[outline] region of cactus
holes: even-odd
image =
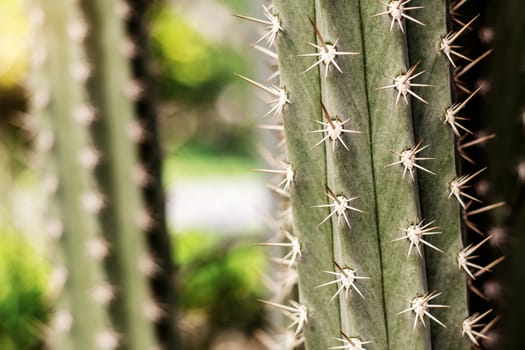
[[[138,165],[136,138],[137,123],[134,110],[140,87],[132,81],[129,58],[125,54],[126,40],[124,19],[129,9],[124,2],[116,1],[94,1],[60,2],[44,0],[35,0],[30,7],[34,31],[33,75],[30,84],[33,90],[32,105],[35,122],[40,129],[36,144],[44,155],[44,166],[47,170],[46,189],[56,199],[48,214],[52,219],[49,228],[57,252],[54,257],[57,267],[54,277],[57,310],[48,339],[51,347],[59,349],[149,349],[159,345],[156,339],[153,322],[163,318],[163,311],[150,293],[148,277],[152,277],[159,268],[147,247],[144,232],[150,228],[152,220],[143,203],[141,189],[144,172]],[[164,345],[174,346],[169,337],[159,330]]]
[[[471,281],[493,269],[503,258],[496,258],[481,266],[476,257],[492,235],[465,242],[467,230],[473,230],[468,217],[502,207],[503,202],[483,203],[468,189],[486,169],[478,166],[471,172],[463,172],[459,158],[470,159],[463,145],[455,143],[472,133],[464,114],[465,108],[480,93],[462,81],[462,76],[490,54],[490,50],[473,59],[460,45],[479,16],[473,15],[465,21],[461,15],[465,1],[389,1],[385,2],[274,0],[272,5],[263,6],[265,19],[237,16],[263,25],[266,31],[256,44],[260,51],[277,58],[280,81],[270,87],[244,76],[239,77],[271,95],[270,109],[266,117],[277,119],[280,126],[266,127],[275,130],[282,128],[287,145],[281,160],[288,170],[272,170],[286,177],[274,190],[289,199],[293,224],[287,235],[288,243],[266,243],[295,249],[278,261],[298,272],[298,300],[287,303],[264,302],[292,319],[288,326],[293,332],[283,348],[290,349],[304,343],[308,349],[468,349],[484,340],[497,319],[489,310],[468,309],[470,291],[481,293]],[[477,145],[487,138],[471,140]],[[269,49],[258,47],[264,43]]]

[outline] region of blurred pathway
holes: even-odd
[[[240,233],[263,229],[265,217],[271,212],[272,199],[270,191],[266,187],[263,178],[252,176],[188,178],[179,179],[169,186],[167,195],[168,199],[167,207],[168,223],[177,232],[188,230],[196,230],[226,233]]]

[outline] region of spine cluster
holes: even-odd
[[[497,265],[503,257],[483,266],[476,261],[479,250],[491,238],[469,220],[471,216],[501,207],[504,203],[484,204],[469,188],[484,168],[471,174],[460,175],[459,158],[472,161],[465,149],[493,137],[474,138],[462,109],[482,88],[473,89],[462,81],[462,76],[490,54],[490,50],[474,60],[457,42],[475,23],[477,16],[465,20],[460,14],[465,1],[446,2],[438,0],[424,2],[408,0],[387,2],[275,0],[272,5],[263,6],[265,19],[238,16],[260,24],[264,33],[254,47],[276,61],[277,71],[269,78],[270,86],[240,75],[245,80],[268,94],[270,109],[266,116],[276,122],[262,127],[278,132],[283,141],[275,148],[281,152],[276,158],[266,157],[273,169],[258,169],[280,177],[271,188],[283,198],[284,215],[276,223],[276,237],[263,245],[279,247],[286,251],[283,258],[273,258],[283,268],[274,280],[265,278],[274,298],[263,303],[282,311],[290,321],[276,339],[262,332],[259,339],[270,349],[293,349],[304,342],[309,349],[467,349],[485,340],[496,319],[490,309],[469,314],[467,300],[469,289],[481,294],[471,282]],[[480,233],[479,241],[465,244],[463,240],[465,229]],[[286,299],[295,296],[296,283],[298,301]]]

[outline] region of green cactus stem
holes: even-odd
[[[48,230],[56,250],[52,257],[56,267],[52,275],[53,299],[57,298],[55,314],[46,340],[53,349],[93,349],[100,348],[105,338],[110,338],[114,331],[108,309],[102,294],[108,283],[102,260],[105,246],[96,212],[90,202],[98,188],[92,168],[91,157],[94,148],[89,129],[80,125],[78,118],[83,106],[89,103],[81,76],[71,73],[86,63],[81,42],[70,30],[80,17],[79,10],[70,2],[42,1],[33,1],[30,8],[34,35],[33,72],[30,83],[32,90],[32,114],[39,131],[36,140],[36,147],[44,153],[42,159],[45,176],[44,186],[47,192],[56,199],[49,208]]]

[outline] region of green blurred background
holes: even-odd
[[[253,27],[233,17],[231,13],[254,13],[260,5],[249,0],[188,0],[173,2],[155,2],[149,15],[154,70],[156,75],[159,118],[161,125],[164,156],[164,181],[168,196],[169,225],[174,243],[173,259],[179,267],[178,285],[179,289],[180,330],[190,349],[258,349],[253,333],[264,324],[261,305],[256,300],[264,297],[259,274],[266,269],[264,254],[255,244],[264,234],[262,213],[271,209],[261,181],[251,170],[256,167],[254,116],[244,112],[260,108],[246,85],[234,78],[233,71],[257,77],[262,65],[252,66],[257,60],[246,44],[256,36]],[[1,195],[0,207],[0,350],[41,349],[40,336],[44,330],[49,311],[46,301],[52,292],[53,278],[48,263],[42,213],[45,205],[37,171],[33,168],[32,135],[26,112],[27,94],[23,86],[28,73],[28,26],[24,0],[1,0],[0,5],[0,189]],[[250,209],[239,214],[230,208],[225,216],[214,192],[223,183],[231,192],[231,205]]]

